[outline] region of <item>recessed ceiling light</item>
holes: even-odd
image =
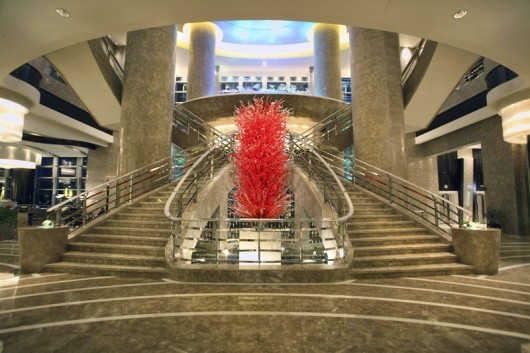
[[[56,8],[56,13],[65,18],[70,18],[71,14],[66,10],[63,8]]]
[[[463,9],[459,11],[454,14],[453,17],[455,19],[460,19],[467,15],[468,13],[469,12],[465,9]]]

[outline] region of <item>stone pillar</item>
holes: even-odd
[[[327,24],[320,23],[315,25],[314,32],[314,95],[342,100],[341,81],[340,45],[339,25]]]
[[[438,165],[436,156],[424,157],[421,148],[422,147],[415,144],[415,133],[406,134],[406,152],[408,165],[407,166],[407,173],[408,177],[407,180],[433,193],[438,194],[439,190]]]
[[[200,23],[194,23],[190,24],[190,37],[189,56],[188,71],[187,100],[202,97],[214,95],[215,69],[215,36],[216,28],[214,24],[210,22],[202,22]]]
[[[95,150],[88,150],[87,167],[86,190],[89,190],[109,180],[117,177],[118,169],[118,164],[120,153],[119,147],[120,137],[119,132],[114,132],[113,136],[114,142],[106,147],[101,146],[97,146]]]
[[[127,58],[125,62],[120,135],[120,151],[119,174],[122,175],[170,155],[173,106],[174,98],[176,26],[166,26],[129,32],[127,36]]]
[[[384,170],[402,177],[406,177],[406,162],[404,138],[404,112],[401,82],[399,43],[398,34],[361,28],[350,28],[349,33],[350,37],[351,59],[353,124],[355,157]]]

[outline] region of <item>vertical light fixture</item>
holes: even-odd
[[[0,98],[0,143],[8,143],[19,142],[22,140],[22,136],[24,121],[24,116],[28,113],[28,109],[21,105],[12,101],[6,99]]]
[[[530,135],[530,99],[527,99],[511,104],[501,109],[498,114],[502,116],[503,137],[506,142],[520,144],[527,144],[527,136]]]

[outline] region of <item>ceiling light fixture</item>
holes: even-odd
[[[468,14],[468,11],[466,9],[462,9],[462,10],[456,12],[453,16],[454,19],[460,19],[464,17]]]
[[[70,18],[71,16],[71,15],[66,9],[62,8],[56,8],[55,10],[57,14],[61,16],[62,17],[66,18]]]
[[[24,116],[28,113],[28,109],[19,104],[3,98],[0,98],[0,142],[7,143],[20,142],[22,139],[24,120]]]

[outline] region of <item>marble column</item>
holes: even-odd
[[[314,95],[342,100],[341,81],[340,45],[339,25],[319,23],[315,25],[314,32]]]
[[[98,146],[94,149],[88,151],[87,166],[86,189],[87,191],[107,181],[117,177],[118,169],[118,164],[120,153],[119,147],[120,137],[119,132],[114,132],[113,134],[114,142],[106,147]]]
[[[391,173],[406,178],[406,162],[404,136],[404,112],[402,91],[399,46],[398,34],[361,28],[350,28],[349,32],[350,38],[351,60],[354,149],[355,157]]]
[[[214,24],[210,22],[204,22],[200,23],[192,23],[190,26],[190,38],[187,86],[187,100],[208,96],[215,94],[214,86],[215,84],[215,45],[216,41],[215,36],[216,28]]]
[[[176,26],[166,26],[129,32],[127,36],[127,58],[125,62],[120,133],[120,151],[119,174],[122,175],[170,155],[173,105],[174,100],[175,60],[176,36]]]

